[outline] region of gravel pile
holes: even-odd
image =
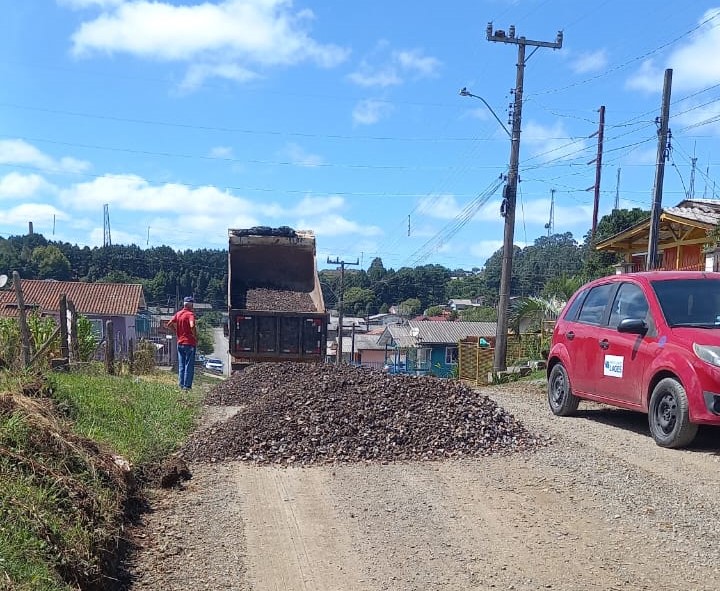
[[[309,293],[303,292],[265,288],[255,288],[253,289],[248,289],[245,295],[245,304],[241,308],[254,311],[300,312],[316,312],[317,310],[313,302]]]
[[[217,423],[199,432],[186,445],[181,454],[188,460],[242,460],[265,464],[301,464],[364,461],[394,461],[456,457],[472,457],[535,447],[542,443],[541,439],[528,432],[521,423],[491,400],[456,381],[388,374],[380,371],[343,365],[284,363],[264,363],[250,366],[214,388],[205,400],[208,405],[241,405],[240,411],[224,423]]]

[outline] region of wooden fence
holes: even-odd
[[[480,346],[479,337],[467,337],[458,343],[458,373],[460,379],[476,385],[489,384],[492,380],[494,360],[494,338],[488,341],[490,346]],[[510,366],[530,360],[542,359],[543,336],[538,334],[528,334],[517,336],[509,336],[507,345],[506,365]]]

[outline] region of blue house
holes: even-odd
[[[385,346],[387,362],[396,366],[404,365],[408,373],[427,374],[445,377],[453,376],[458,360],[458,343],[467,337],[483,337],[490,343],[494,343],[496,332],[496,322],[462,322],[410,321],[401,325],[388,325],[378,340],[378,344]]]

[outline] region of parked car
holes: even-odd
[[[692,442],[700,424],[720,425],[720,273],[680,271],[657,271],[612,276],[596,280],[583,286],[572,296],[555,325],[548,361],[548,402],[553,413],[562,416],[574,414],[581,399],[592,400],[623,408],[647,413],[651,434],[658,445],[673,448],[686,446]]]
[[[205,369],[213,371],[223,372],[223,364],[221,360],[214,358],[207,358],[204,365]]]

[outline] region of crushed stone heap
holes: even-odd
[[[521,423],[487,397],[456,381],[403,375],[390,375],[378,370],[344,365],[289,363],[263,363],[250,366],[211,389],[205,402],[210,405],[240,405],[240,411],[224,423],[217,423],[195,434],[180,453],[187,460],[221,461],[241,460],[264,464],[288,464],[303,465],[334,462],[426,460],[481,456],[508,451],[529,449],[542,443],[542,439],[529,433]]]

